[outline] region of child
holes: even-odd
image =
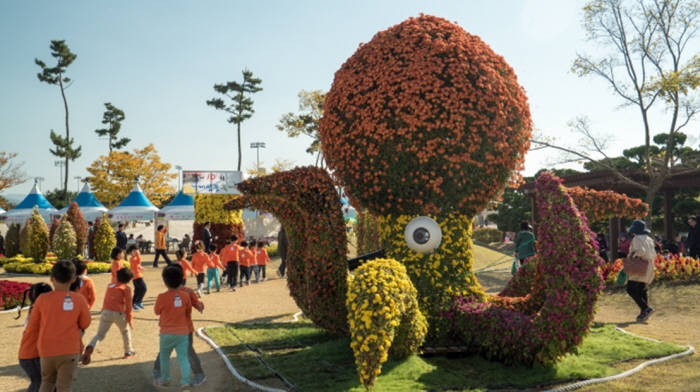
[[[70,284],[76,279],[75,267],[71,261],[64,260],[56,262],[52,269],[51,280],[54,287],[54,291],[39,296],[34,304],[25,333],[28,339],[36,341],[40,362],[42,377],[40,392],[51,392],[55,389],[60,392],[71,390],[74,375],[81,349],[81,331],[86,329],[89,325],[91,320],[88,305],[83,296],[69,291]]]
[[[226,282],[229,288],[234,291],[238,280],[239,258],[239,250],[240,248],[236,243],[238,239],[236,235],[232,235],[228,241],[226,246],[221,250],[221,259],[226,267],[225,275],[228,277]]]
[[[25,328],[21,341],[18,355],[19,363],[22,368],[30,379],[30,385],[26,391],[29,392],[38,392],[40,387],[42,378],[39,354],[37,348],[37,344],[36,339],[32,339],[27,333]],[[28,295],[30,302],[29,314],[25,323],[25,327],[31,314],[33,305],[41,294],[47,293],[52,291],[50,285],[43,283],[32,284],[32,286],[24,291],[22,303],[19,307],[19,311],[16,320],[21,317],[21,311],[25,304]]]
[[[248,244],[249,251],[251,252],[252,258],[250,269],[250,275],[255,274],[255,279],[254,283],[259,283],[260,279],[260,270],[257,261],[256,245],[257,241],[255,239],[251,239]]]
[[[207,294],[210,294],[211,283],[214,279],[217,292],[220,292],[220,285],[219,268],[224,269],[223,265],[221,263],[218,255],[216,252],[216,246],[212,244],[208,250],[209,260],[207,264]]]
[[[186,275],[188,271],[193,276],[197,276],[197,271],[195,271],[191,264],[186,260],[186,251],[180,248],[176,253],[177,259],[175,263],[181,267],[183,271],[183,277],[182,286],[186,286]]]
[[[246,285],[248,285],[250,281],[251,275],[251,269],[255,263],[254,256],[248,248],[248,244],[245,240],[240,243],[241,247],[239,250],[240,274],[240,278],[239,287],[243,287],[243,280],[246,279]]]
[[[124,268],[123,261],[124,256],[124,252],[121,248],[115,247],[111,253],[111,258],[112,260],[110,268],[111,274],[112,275],[110,283],[117,283],[117,278],[116,274],[120,269]]]
[[[265,248],[264,249],[265,243],[262,241],[257,241],[257,249],[255,250],[256,254],[256,261],[258,272],[256,275],[256,280],[257,282],[258,275],[262,275],[262,281],[266,281],[266,265],[270,260],[269,256]]]
[[[78,278],[75,280],[80,282],[79,283],[77,292],[82,295],[86,300],[90,310],[96,301],[97,292],[94,283],[91,278],[87,277],[87,266],[84,261],[74,258],[72,261],[76,268],[76,273],[78,274]]]
[[[131,256],[129,260],[131,270],[133,273],[134,294],[133,299],[133,310],[137,310],[144,309],[142,302],[146,292],[147,292],[147,287],[144,281],[142,273],[143,269],[141,265],[141,256],[137,245],[131,245],[128,249],[127,253]]]
[[[160,350],[159,356],[161,373],[161,378],[154,379],[154,385],[161,387],[169,385],[170,371],[170,353],[175,349],[180,367],[181,375],[180,385],[184,387],[190,385],[190,364],[187,356],[188,348],[188,338],[190,330],[192,302],[189,295],[179,289],[182,279],[182,271],[178,267],[170,265],[164,268],[162,275],[163,280],[168,290],[158,295],[154,308],[155,314],[160,316],[159,322],[160,330],[159,342]]]
[[[190,318],[190,332],[188,338],[188,357],[193,375],[192,385],[196,386],[200,385],[206,381],[206,378],[202,369],[200,361],[193,347],[193,338],[194,326],[192,321]],[[204,309],[204,304],[200,301],[195,293],[195,291],[187,287],[182,283],[179,289],[188,295],[192,304],[192,308],[197,309],[201,314]],[[160,356],[158,354],[154,363],[153,374],[153,379],[160,379]],[[179,264],[174,264],[174,266],[179,267]]]
[[[92,354],[98,342],[104,339],[105,336],[112,324],[116,324],[122,334],[124,349],[124,359],[130,358],[136,355],[133,349],[129,327],[133,328],[132,296],[130,287],[127,285],[134,275],[131,270],[127,268],[122,268],[117,273],[117,283],[113,283],[109,284],[104,297],[103,306],[97,333],[85,349],[82,359],[82,364],[87,365],[90,363]]]
[[[205,274],[204,273],[205,269],[209,262],[209,257],[204,251],[204,247],[203,243],[199,242],[195,245],[196,251],[192,256],[192,268],[196,271],[197,287],[197,292],[201,297]]]

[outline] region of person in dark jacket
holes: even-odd
[[[598,233],[597,236],[597,241],[599,249],[599,255],[606,263],[609,262],[608,253],[608,248],[607,241],[604,234],[602,233]]]
[[[523,265],[526,259],[535,255],[535,236],[532,231],[532,227],[530,226],[528,222],[521,222],[521,231],[517,233],[516,237],[514,241],[515,249],[515,255],[520,261]]]
[[[686,222],[688,226],[688,235],[685,243],[688,256],[695,258],[700,258],[700,227],[697,223],[698,221],[698,217],[694,216],[688,218]]]
[[[209,249],[211,245],[212,241],[212,235],[210,230],[211,226],[210,222],[206,222],[202,230],[201,240],[204,246],[204,249]]]
[[[116,238],[116,247],[117,247],[125,251],[127,246],[128,239],[126,234],[123,230],[125,226],[122,222],[118,225],[118,229],[115,234]]]
[[[288,247],[288,241],[285,229],[282,227],[278,234],[278,252],[281,258],[281,262],[280,266],[278,270],[278,275],[284,278],[286,270],[286,263]]]

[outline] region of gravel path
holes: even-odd
[[[121,336],[115,326],[111,328],[106,337],[97,347],[89,366],[79,368],[73,390],[77,392],[90,392],[94,391],[115,392],[166,390],[153,387],[151,374],[153,361],[158,351],[158,320],[152,309],[156,296],[166,290],[160,276],[161,268],[156,269],[151,267],[152,256],[144,256],[144,276],[148,289],[144,302],[147,308],[134,314],[133,342],[137,355],[131,359],[123,359]],[[203,297],[205,308],[204,313],[192,312],[195,328],[224,324],[230,322],[288,319],[299,309],[289,295],[285,280],[277,278],[275,271],[279,262],[278,258],[268,265],[268,281],[244,287],[233,292],[227,289]],[[15,320],[16,313],[0,314],[0,340],[5,348],[0,351],[0,390],[17,392],[24,391],[28,385],[28,380],[18,364],[17,353],[25,319],[23,311],[22,319]],[[202,340],[195,337],[195,349],[198,353],[207,377],[207,382],[195,390],[205,392],[212,391],[246,391],[250,389],[234,380],[218,355]],[[92,322],[83,339],[86,344],[96,334],[103,294],[109,279],[109,274],[92,275],[98,291],[98,298],[92,311]],[[34,283],[44,281],[48,282],[48,277],[14,276],[0,274],[0,279]],[[173,354],[171,365],[172,381],[179,381],[179,370]],[[188,287],[196,287],[195,278],[188,278]],[[178,390],[172,386],[169,390]]]

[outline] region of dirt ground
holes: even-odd
[[[148,289],[144,302],[146,308],[134,314],[133,342],[137,355],[131,359],[123,359],[122,339],[117,328],[113,326],[103,341],[97,346],[90,365],[79,367],[73,390],[77,392],[120,392],[165,390],[152,386],[152,365],[158,351],[158,320],[152,308],[157,295],[166,290],[160,276],[162,268],[151,267],[152,256],[146,254],[144,262],[144,276]],[[194,328],[219,325],[230,322],[258,320],[262,321],[292,316],[298,309],[288,292],[285,279],[278,278],[275,272],[279,263],[279,258],[268,265],[268,281],[243,287],[234,292],[227,289],[203,297],[205,308],[203,313],[193,312]],[[17,354],[25,319],[23,311],[22,319],[15,320],[16,313],[0,313],[0,340],[6,347],[0,351],[0,392],[23,392],[29,384],[26,376],[18,364]],[[235,380],[213,349],[201,339],[194,337],[194,345],[208,380],[195,390],[204,392],[233,391],[249,391],[245,385]],[[85,344],[96,334],[104,291],[109,280],[109,274],[98,274],[91,276],[98,290],[98,298],[92,310],[92,322],[83,339]],[[48,277],[14,276],[0,274],[0,279],[35,283],[48,280]],[[177,385],[179,378],[178,366],[173,354],[171,361],[171,382]],[[195,278],[188,278],[188,287],[196,287]],[[169,390],[178,390],[175,386]]]

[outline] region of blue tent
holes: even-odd
[[[99,201],[91,191],[89,184],[86,182],[82,189],[78,195],[72,202],[76,202],[84,217],[88,221],[92,221],[108,211]],[[67,206],[59,211],[60,214],[64,214],[68,210],[69,206]]]
[[[109,211],[110,218],[114,221],[147,221],[154,220],[154,213],[158,211],[158,208],[153,205],[143,192],[137,182],[129,195],[116,207]]]
[[[194,197],[186,194],[181,191],[167,206],[160,210],[158,216],[166,219],[167,220],[194,220]]]
[[[9,211],[2,214],[2,217],[9,223],[18,223],[23,225],[28,218],[30,217],[35,206],[37,207],[40,214],[46,222],[51,222],[51,216],[58,212],[43,195],[40,190],[36,180],[32,189],[22,202],[19,203],[16,207]]]

